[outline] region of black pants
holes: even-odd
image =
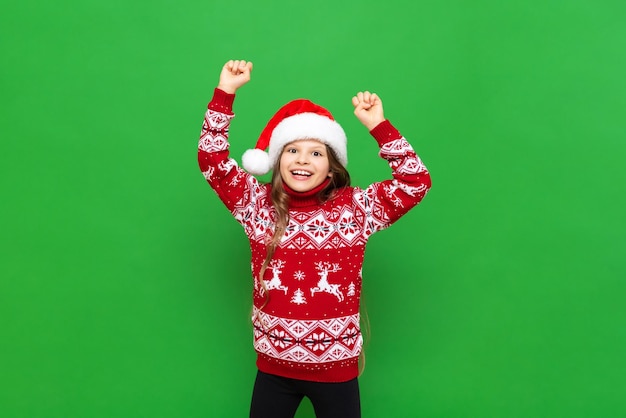
[[[250,418],[293,418],[304,396],[309,398],[314,408],[317,418],[361,418],[359,386],[357,378],[347,382],[337,383],[322,383],[286,378],[264,373],[259,371],[256,378],[252,398],[250,414]]]

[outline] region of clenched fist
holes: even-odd
[[[377,126],[377,125],[385,120],[383,112],[382,100],[374,93],[370,93],[368,90],[364,92],[358,92],[357,95],[352,98],[352,103],[355,108],[354,113],[361,123],[370,131]]]
[[[229,60],[223,67],[220,75],[220,79],[217,88],[218,88],[230,94],[234,94],[236,90],[245,84],[250,80],[251,73],[253,66],[252,62],[241,60]]]

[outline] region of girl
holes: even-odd
[[[255,149],[246,151],[242,159],[244,171],[229,157],[228,128],[233,117],[232,106],[237,89],[250,81],[252,62],[230,60],[224,65],[212,100],[208,106],[199,142],[198,161],[205,178],[244,229],[251,246],[251,266],[254,283],[252,320],[258,371],[252,397],[250,417],[293,417],[303,397],[309,397],[318,417],[360,417],[360,403],[358,383],[359,361],[362,345],[359,311],[361,291],[361,271],[366,243],[372,234],[389,226],[421,201],[431,186],[429,173],[410,145],[383,115],[382,101],[375,93],[359,92],[352,100],[356,117],[370,132],[380,147],[379,155],[390,163],[393,179],[372,184],[365,189],[351,186],[347,170],[346,133],[327,110],[305,99],[290,101],[275,114],[261,133]],[[261,185],[254,176],[266,173],[272,169],[272,183]]]

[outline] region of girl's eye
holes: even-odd
[[[315,156],[321,156],[322,154],[318,151],[314,151],[313,154]]]
[[[291,148],[290,148],[286,150],[286,152],[291,153],[295,153],[296,151],[295,149]]]

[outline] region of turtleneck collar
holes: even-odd
[[[317,205],[319,204],[317,197],[318,193],[327,186],[330,181],[330,176],[315,188],[305,192],[299,192],[295,191],[290,188],[283,182],[283,186],[284,190],[289,197],[289,208],[298,208]]]

